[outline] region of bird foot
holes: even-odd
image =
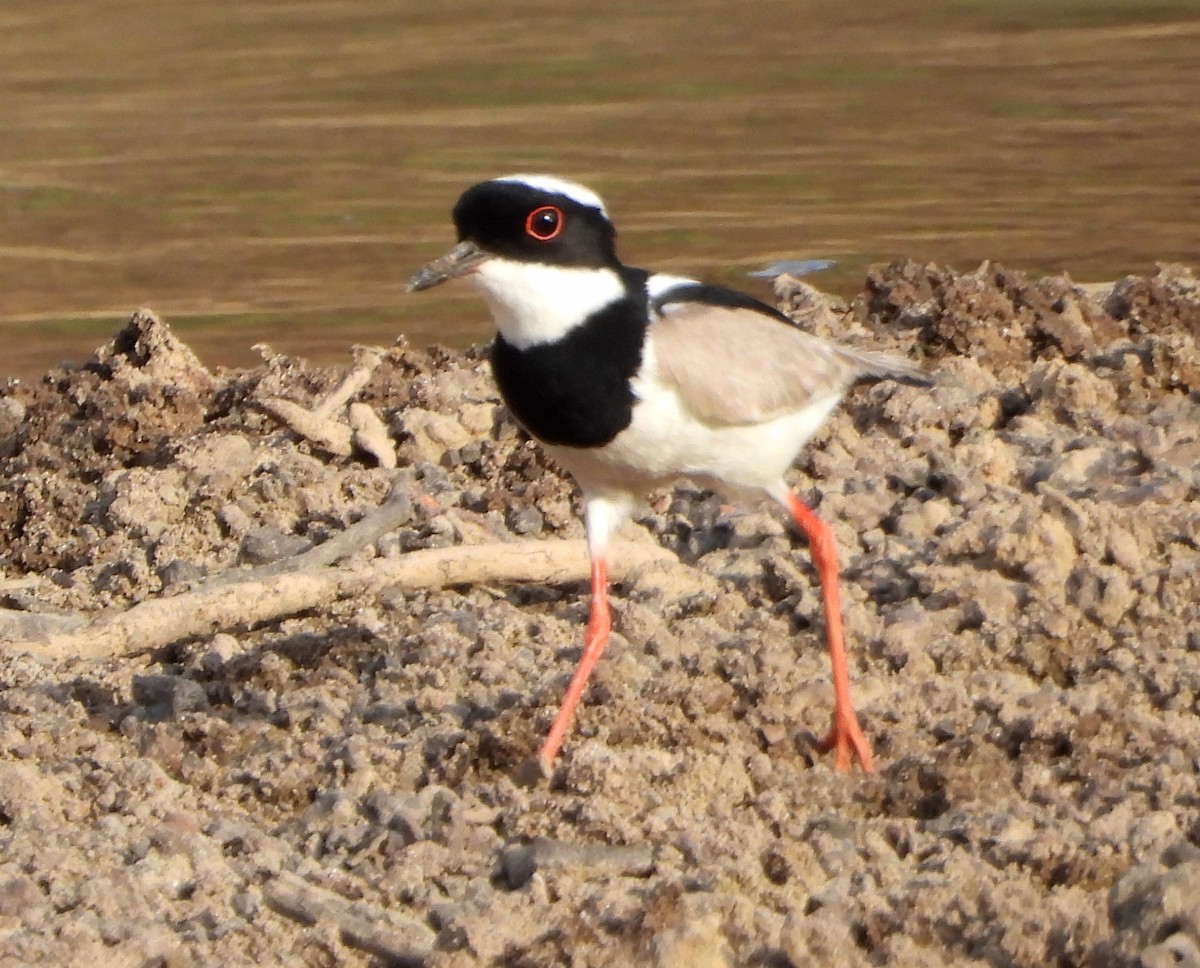
[[[874,773],[872,749],[870,743],[863,732],[854,711],[837,709],[834,714],[832,726],[828,734],[815,745],[819,753],[835,752],[834,767],[839,772],[848,772],[854,760],[858,761],[864,773]]]

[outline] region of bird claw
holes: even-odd
[[[864,773],[874,773],[872,749],[870,743],[864,734],[853,710],[846,712],[835,710],[832,726],[827,735],[816,743],[817,752],[824,753],[834,750],[834,768],[839,772],[849,772],[854,760],[858,761]]]

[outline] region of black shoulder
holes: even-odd
[[[749,295],[733,289],[697,282],[686,282],[665,290],[652,299],[651,306],[656,313],[661,313],[665,308],[677,303],[692,303],[734,309],[746,309],[761,313],[791,325],[796,325],[793,321],[773,307]]]

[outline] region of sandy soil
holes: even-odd
[[[423,548],[581,536],[573,490],[519,433],[498,403],[482,354],[392,348],[361,396],[385,420],[400,455],[396,472],[357,454],[338,458],[279,426],[261,404],[279,395],[309,407],[342,373],[275,356],[254,370],[211,373],[163,325],[140,318],[82,367],[9,388],[0,399],[0,514],[5,530],[0,718],[0,963],[71,965],[764,965],[1200,965],[1200,353],[1200,284],[1182,268],[1086,289],[1060,277],[1034,281],[992,265],[965,274],[904,262],[874,272],[850,307],[831,307],[798,283],[781,287],[782,304],[814,330],[918,353],[941,377],[934,390],[880,385],[857,391],[799,462],[796,484],[838,531],[858,703],[878,755],[877,775],[838,775],[810,747],[831,711],[817,589],[807,552],[770,508],[731,510],[697,489],[655,495],[628,537],[668,547],[682,561],[645,567],[616,590],[616,634],[553,778],[525,786],[513,778],[540,740],[577,658],[586,588],[502,584],[350,597],[255,628],[231,627],[147,651],[97,660],[15,648],[14,639],[43,642],[72,616],[177,594],[228,569],[258,567],[328,539],[381,504],[396,474],[412,498],[406,522],[353,557],[358,567]]]

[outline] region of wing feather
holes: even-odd
[[[753,308],[684,302],[669,304],[649,331],[658,380],[675,391],[696,417],[715,425],[742,425],[759,423],[844,393],[858,378],[895,376],[901,379],[921,380],[920,371],[906,360],[876,351],[859,351],[824,340]]]

